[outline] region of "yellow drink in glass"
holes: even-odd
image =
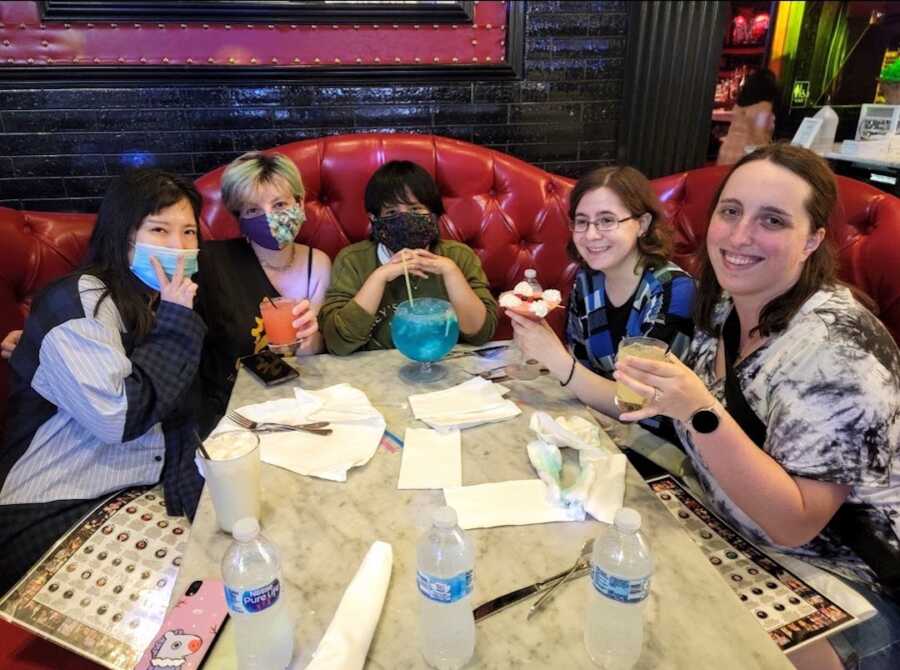
[[[647,337],[624,337],[620,342],[617,357],[628,356],[661,361],[665,360],[668,344],[658,339]],[[622,412],[638,410],[644,406],[647,400],[619,381],[616,386],[617,405]]]

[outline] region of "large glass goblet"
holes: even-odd
[[[413,383],[430,383],[441,379],[447,375],[447,368],[435,362],[443,358],[457,343],[459,332],[458,318],[452,306],[448,301],[436,298],[417,298],[414,302],[404,301],[397,306],[390,325],[392,338],[395,346],[399,351],[414,362],[402,367],[399,374],[405,381]]]

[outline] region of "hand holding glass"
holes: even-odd
[[[668,344],[658,339],[647,337],[624,337],[620,342],[617,357],[629,356],[651,360],[664,361],[668,348]],[[618,380],[616,386],[616,404],[619,410],[624,413],[641,409],[646,403],[648,399],[643,397]]]
[[[267,298],[260,303],[260,310],[267,338],[270,348],[277,353],[288,353],[299,344],[293,324],[295,317],[292,310],[297,302],[292,298],[279,297],[271,299]]]

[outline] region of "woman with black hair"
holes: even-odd
[[[419,165],[409,161],[392,161],[379,168],[368,182],[365,193],[365,206],[372,223],[371,239],[345,247],[334,260],[331,283],[319,316],[327,348],[332,354],[347,355],[359,349],[393,349],[389,327],[390,319],[397,305],[408,298],[404,278],[404,259],[411,277],[414,296],[448,299],[456,311],[462,340],[474,344],[482,344],[490,339],[496,327],[498,305],[490,292],[488,282],[479,260],[470,247],[460,242],[440,239],[438,221],[444,210],[439,191],[431,175]]]
[[[741,89],[732,112],[732,119],[726,136],[723,141],[718,156],[717,165],[733,165],[744,156],[746,152],[771,143],[775,125],[774,106],[781,93],[774,74],[769,69],[762,69],[749,75]]]
[[[108,495],[124,488],[162,482],[168,514],[193,516],[203,484],[193,460],[199,440],[187,397],[198,366],[206,327],[193,308],[197,285],[189,278],[197,272],[201,197],[189,181],[158,169],[139,169],[118,177],[105,194],[90,241],[85,264],[47,288],[35,301],[22,336],[11,357],[12,389],[9,402],[10,418],[0,460],[0,593],[7,591],[56,540]]]

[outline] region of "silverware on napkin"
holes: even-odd
[[[576,579],[588,573],[590,569],[590,554],[593,549],[593,540],[586,542],[575,566],[541,581],[535,583],[496,597],[475,607],[473,611],[475,622],[499,612],[528,598],[551,589],[559,584]]]
[[[239,426],[248,430],[262,432],[277,432],[292,431],[305,432],[324,436],[332,434],[333,430],[329,427],[329,422],[315,422],[306,424],[296,425],[285,424],[269,422],[255,422],[233,410],[226,413],[226,418],[232,421]]]

